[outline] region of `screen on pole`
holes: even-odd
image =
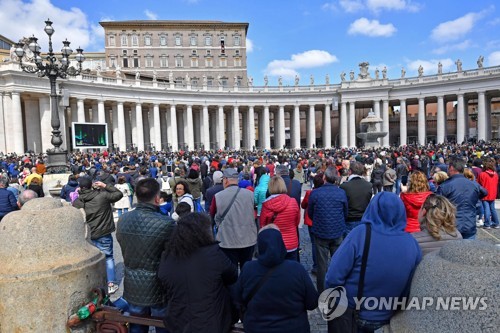
[[[72,122],[73,132],[73,149],[100,148],[108,148],[107,124],[97,123],[78,123]]]

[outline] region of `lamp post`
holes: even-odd
[[[82,63],[85,59],[82,48],[78,48],[75,58],[78,63],[78,69],[69,66],[70,62],[69,57],[73,52],[67,39],[63,43],[63,47],[61,51],[62,56],[59,60],[53,52],[52,42],[51,38],[55,30],[52,26],[53,22],[48,19],[45,23],[46,25],[44,29],[49,38],[49,52],[43,59],[41,55],[41,48],[37,42],[38,39],[34,36],[30,37],[27,45],[23,43],[17,43],[15,52],[20,60],[20,65],[22,70],[28,73],[38,73],[38,77],[48,77],[50,83],[51,117],[52,136],[51,143],[54,147],[47,150],[48,160],[47,166],[50,173],[63,173],[67,171],[67,152],[61,148],[63,141],[61,136],[59,115],[58,108],[58,97],[56,87],[56,80],[58,77],[64,79],[69,75],[74,76],[79,75],[82,70]],[[22,60],[26,53],[26,46],[33,55],[33,59],[34,63],[23,64]]]

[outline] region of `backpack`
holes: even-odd
[[[171,195],[173,192],[170,186],[169,181],[169,177],[161,177],[161,191],[167,193],[165,194]]]
[[[74,191],[69,193],[70,202],[73,203],[79,196],[79,191],[76,191],[76,188]]]

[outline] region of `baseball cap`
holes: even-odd
[[[238,179],[238,173],[235,169],[231,168],[226,168],[223,173],[223,178],[234,179]]]
[[[213,175],[213,180],[214,184],[218,184],[222,182],[223,174],[221,171],[215,171]]]

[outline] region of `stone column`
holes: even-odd
[[[316,145],[316,134],[315,109],[315,105],[309,105],[309,111],[307,117],[307,134],[306,139],[308,148],[311,148]]]
[[[192,105],[187,105],[186,112],[186,122],[185,126],[187,127],[186,139],[184,140],[187,145],[188,145],[190,151],[195,149],[194,140],[194,135],[193,124],[194,126],[193,119],[193,114]]]
[[[248,145],[247,149],[252,150],[255,145],[255,117],[254,106],[250,105],[248,109],[247,116],[248,137]]]
[[[387,135],[382,138],[382,145],[387,148],[390,144],[389,122],[389,101],[387,100],[383,100],[382,105],[382,120],[383,118],[382,126],[382,130],[383,132],[387,132]]]
[[[73,99],[70,100],[71,116],[71,121],[74,122],[78,122],[78,111],[77,100]]]
[[[270,125],[269,110],[269,106],[265,104],[263,112],[263,136],[264,140],[263,147],[260,148],[269,149],[271,148],[270,139]]]
[[[155,146],[155,136],[154,119],[154,115],[151,107],[150,106],[146,106],[145,111],[143,111],[144,118],[145,138],[145,145],[146,147],[146,142],[149,143],[149,149],[152,149],[152,146]],[[147,120],[147,125],[146,122],[146,118]]]
[[[98,112],[98,101],[92,101],[91,107],[92,115],[91,122],[96,123],[100,122],[99,121]]]
[[[107,136],[108,148],[110,149],[112,148],[112,144],[113,130],[113,125],[111,120],[111,116],[112,110],[108,108],[107,111],[105,108],[105,121],[107,125]]]
[[[444,143],[445,139],[445,114],[444,101],[444,97],[442,96],[438,96],[437,99],[437,131],[436,142],[439,144]]]
[[[418,101],[418,144],[421,145],[425,145],[426,141],[426,114],[425,99],[423,98],[419,98]]]
[[[295,106],[294,104],[294,109],[292,115],[292,130],[291,128],[292,140],[293,140],[291,145],[293,149],[300,149],[301,143],[301,136],[300,115],[300,105],[296,104]]]
[[[39,105],[39,114],[41,134],[41,151],[46,152],[51,146],[51,117],[50,100],[48,95],[43,95],[38,99]]]
[[[25,118],[30,120],[26,122],[26,131],[27,145],[27,149],[38,153],[42,152],[41,135],[40,117],[39,104],[39,100],[36,98],[28,98],[24,99],[25,111]]]
[[[478,112],[477,110],[478,115],[477,117],[478,137],[477,135],[478,140],[485,140],[487,139],[486,132],[486,100],[485,91],[480,91],[482,92],[478,92]]]
[[[351,101],[350,103],[349,101],[349,125],[348,123],[349,131],[349,147],[356,147],[356,133],[355,112],[355,102]]]
[[[60,134],[63,139],[62,145],[60,146],[63,150],[67,150],[67,146],[68,148],[70,143],[66,142],[67,135],[66,120],[66,116],[65,107],[60,107],[58,102],[57,108],[59,115],[60,124],[60,128],[59,129],[61,133]],[[52,131],[51,127],[50,128]]]
[[[105,111],[105,105],[103,100],[99,100],[97,104],[97,115],[98,113],[97,119],[98,123],[104,124],[105,122],[106,124]]]
[[[491,107],[491,97],[486,96],[486,105],[485,103],[486,108],[486,119],[490,121],[486,121],[486,139],[488,142],[491,141],[492,137],[492,126]]]
[[[380,101],[378,100],[374,100],[373,103],[373,111],[375,116],[379,118],[381,118],[380,107]],[[377,123],[375,126],[375,127],[377,131],[381,131],[381,127],[380,123]],[[380,141],[381,141],[380,137],[379,140]]]
[[[80,123],[85,123],[85,115],[84,100],[79,98],[78,100],[77,98],[77,121]]]
[[[112,105],[112,136],[113,144],[116,145],[116,148],[119,148],[119,134],[118,115],[117,104],[114,102]]]
[[[177,121],[176,106],[175,103],[174,105],[173,103],[170,107],[170,111],[169,116],[170,120],[169,127],[172,136],[171,139],[172,140],[170,144],[171,144],[173,152],[174,151],[179,151],[178,144]]]
[[[224,149],[225,145],[225,136],[224,115],[224,107],[223,105],[219,105],[217,111],[216,117],[217,129],[217,136],[216,134],[218,149]]]
[[[4,118],[5,109],[4,106],[4,93],[0,91],[0,151],[4,152],[8,151],[6,149],[5,134],[6,128]]]
[[[202,111],[202,120],[201,120],[203,131],[201,134],[201,143],[202,143],[205,150],[211,149],[210,148],[210,132],[209,119],[209,115],[208,106],[204,104]]]
[[[340,120],[340,146],[343,147],[348,147],[348,137],[347,116],[347,107],[346,102],[342,101],[341,103]]]
[[[232,122],[233,130],[233,145],[234,149],[239,150],[241,145],[240,143],[241,139],[240,130],[240,121],[239,108],[236,104],[233,108],[233,113],[232,118],[233,124]]]
[[[120,151],[126,151],[127,147],[126,146],[126,140],[125,119],[125,114],[123,102],[118,102],[117,105],[117,111],[118,129],[117,127],[118,133],[118,146]]]
[[[159,104],[155,103],[153,106],[153,123],[154,133],[153,142],[157,150],[162,150],[161,128],[160,112],[159,105]]]
[[[136,103],[135,106],[136,138],[135,146],[138,148],[138,151],[143,151],[145,147],[144,142],[144,130],[143,121],[142,104],[140,103]]]
[[[285,144],[285,120],[284,109],[284,105],[279,105],[279,108],[276,114],[277,116],[277,122],[274,123],[278,126],[276,126],[275,131],[275,148],[279,149],[283,149],[283,147]]]
[[[323,147],[326,148],[330,148],[331,146],[331,105],[328,101],[325,105],[325,109],[323,113]]]
[[[12,150],[10,151],[20,154],[25,153],[24,138],[23,123],[21,102],[20,93],[18,92],[11,92],[12,100],[11,117],[11,132],[7,135],[12,137],[11,146]],[[51,127],[48,128],[51,130]]]
[[[407,144],[407,113],[406,100],[402,99],[401,101],[400,99],[400,146],[406,146]]]

